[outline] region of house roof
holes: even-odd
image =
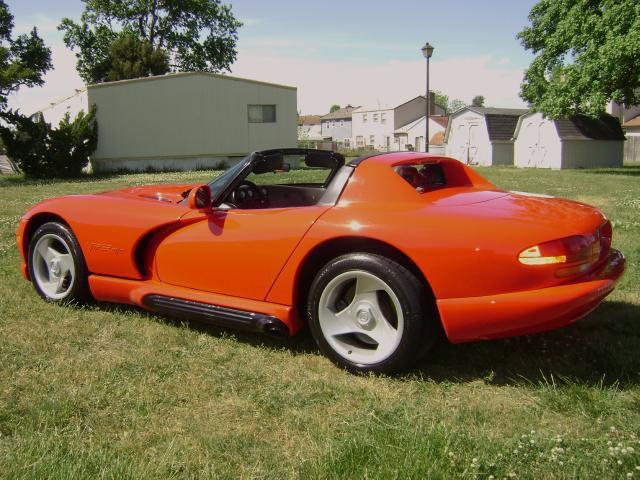
[[[449,121],[449,117],[447,116],[437,116],[433,115],[429,117],[441,126],[446,129],[447,126]]]
[[[424,122],[425,117],[423,116],[417,119],[410,122],[396,129],[393,133],[406,133],[417,125]],[[448,122],[449,118],[446,116],[439,116],[431,115],[429,118],[441,126],[446,129]]]
[[[363,113],[379,111],[384,110],[394,110],[417,100],[425,101],[425,95],[419,95],[397,105],[383,104],[379,104],[376,106],[364,106],[358,107],[358,113]],[[435,102],[435,106],[436,106],[444,110],[442,106],[436,103]]]
[[[605,114],[596,119],[583,114],[579,114],[567,119],[555,120],[555,123],[558,134],[561,139],[582,139],[605,140],[625,140],[624,133],[618,120],[611,115]]]
[[[513,137],[519,119],[519,115],[499,114],[485,114],[485,120],[487,125],[488,133],[490,141],[510,141]]]
[[[640,127],[640,115],[637,116],[629,120],[622,125],[623,128],[630,127]]]
[[[501,115],[516,116],[518,117],[528,112],[527,109],[498,108],[492,107],[478,107],[470,106],[465,108],[470,110],[482,115]],[[465,109],[461,109],[455,112],[458,113]]]
[[[304,116],[300,116],[298,121],[299,125],[319,125],[321,122],[321,116],[317,115],[302,115]]]
[[[321,117],[322,120],[341,119],[351,119],[353,110],[361,107],[353,107],[349,105],[349,106],[339,109],[331,113],[325,115]]]

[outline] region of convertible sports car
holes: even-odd
[[[104,301],[137,305],[148,310],[283,337],[293,335],[307,323],[322,352],[349,371],[393,372],[404,369],[428,350],[442,331],[452,343],[527,334],[564,326],[590,313],[613,289],[624,269],[624,255],[611,248],[612,226],[600,211],[587,205],[548,196],[502,191],[455,159],[414,152],[385,153],[346,162],[339,153],[298,148],[254,152],[206,185],[153,185],[91,195],[75,195],[45,200],[23,216],[16,235],[24,274],[43,298],[52,301]],[[305,170],[296,174],[289,172],[288,160],[298,161]],[[317,179],[315,183],[294,183],[299,178]]]

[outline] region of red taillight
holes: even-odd
[[[612,234],[613,234],[611,222],[607,220],[600,228],[599,231],[601,250],[601,256],[607,255],[611,247],[612,239]]]
[[[596,233],[589,235],[577,235],[542,243],[523,250],[518,257],[519,262],[526,265],[544,265],[557,264],[562,267],[555,271],[557,277],[563,277],[584,272],[597,262],[608,252],[611,242],[611,225],[607,221]]]
[[[573,236],[542,243],[526,249],[519,254],[519,261],[524,264],[529,265],[538,265],[581,262],[588,260],[590,256],[590,244],[584,236]]]

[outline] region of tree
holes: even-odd
[[[109,58],[110,69],[107,73],[106,78],[109,81],[113,81],[159,75],[163,75],[169,71],[169,63],[167,53],[159,48],[154,48],[149,41],[138,39],[135,35],[127,34],[119,37],[110,45]]]
[[[485,99],[485,97],[481,95],[477,95],[472,99],[471,106],[476,107],[484,107]]]
[[[435,99],[435,103],[440,106],[445,110],[445,114],[449,112],[448,108],[449,104],[449,97],[445,93],[435,90],[437,91],[433,91],[433,92]]]
[[[339,105],[336,104],[332,105],[330,109],[330,113],[332,113],[340,109],[341,108],[340,105]]]
[[[448,106],[447,113],[451,114],[461,109],[466,107],[467,105],[465,102],[459,99],[455,99],[451,100]]]
[[[87,166],[90,156],[95,150],[97,146],[97,123],[95,119],[96,110],[94,105],[88,114],[81,111],[73,121],[67,113],[55,130],[41,115],[28,117],[16,112],[5,112],[2,117],[7,119],[12,126],[0,125],[0,136],[6,147],[7,155],[29,177],[79,177],[83,168]]]
[[[64,32],[64,41],[69,48],[76,49],[78,59],[77,68],[80,75],[87,83],[105,82],[112,68],[111,45],[122,35],[133,35],[141,41],[148,42],[152,50],[161,50],[167,52],[170,71],[217,71],[228,70],[236,58],[237,31],[242,25],[234,16],[230,6],[222,4],[220,0],[83,0],[85,6],[79,24],[68,18],[63,19],[58,28]]]
[[[629,106],[640,103],[640,3],[636,0],[540,0],[532,9],[529,15],[530,25],[522,30],[518,35],[522,45],[536,55],[525,74],[520,94],[533,108],[551,118],[560,118],[579,113],[586,113],[594,117],[601,115],[610,100]]]
[[[466,103],[461,100],[457,99],[450,99],[448,95],[443,92],[435,90],[437,91],[433,91],[435,98],[435,103],[440,106],[445,110],[445,114],[449,114],[454,112],[457,110],[466,106]]]
[[[52,66],[50,49],[46,47],[42,39],[38,35],[36,27],[28,34],[23,34],[14,39],[12,35],[14,25],[12,16],[4,0],[0,0],[0,109],[5,109],[7,102],[8,96],[23,86],[30,87],[44,84],[43,76]]]

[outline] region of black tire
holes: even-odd
[[[85,303],[93,300],[88,283],[88,272],[82,251],[75,236],[69,226],[56,222],[49,222],[38,227],[30,238],[27,263],[30,278],[38,294],[47,301],[59,303]],[[34,258],[37,243],[45,237],[51,240],[53,248],[65,254],[70,254],[73,266],[73,275],[67,274],[63,291],[53,296],[46,291],[38,280],[42,275],[35,270],[46,268],[46,262],[42,258]],[[39,266],[35,265],[36,262],[45,262]]]
[[[320,350],[336,364],[352,372],[359,373],[371,372],[389,374],[400,372],[410,367],[425,353],[431,348],[437,337],[437,325],[431,296],[422,283],[408,269],[394,261],[379,255],[367,253],[351,253],[334,258],[318,272],[310,288],[307,306],[307,318],[311,332]],[[402,329],[397,318],[395,327],[396,336],[387,358],[373,358],[366,361],[353,361],[348,358],[352,353],[347,346],[341,350],[341,345],[353,343],[361,352],[372,348],[367,331],[335,335],[325,335],[320,317],[320,300],[327,288],[323,302],[330,298],[336,298],[333,292],[340,288],[340,279],[345,278],[345,285],[349,280],[350,275],[361,276],[365,278],[371,276],[376,277],[389,287],[397,299],[397,303],[390,297],[394,310],[385,310],[392,315],[384,314],[382,309],[376,310],[386,317],[395,315],[399,318],[397,305],[399,304],[402,314]],[[359,308],[355,292],[352,299],[347,298],[332,311],[340,312],[345,304],[349,303],[349,317],[338,320],[362,329],[360,316],[352,313]],[[374,327],[367,329],[373,331],[376,327],[375,314],[372,314]],[[354,283],[354,287],[343,287],[357,292],[357,288]],[[368,340],[364,346],[358,344],[362,339]],[[368,322],[369,316],[364,313],[364,322]],[[376,351],[381,346],[377,343]],[[375,291],[376,299],[379,292]]]

